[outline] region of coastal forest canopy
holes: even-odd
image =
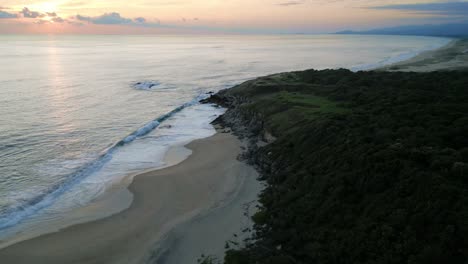
[[[250,263],[284,264],[296,263],[467,263],[468,256],[468,71],[418,73],[386,72],[353,72],[346,70],[308,70],[258,78],[212,96],[211,101],[227,106],[229,110],[222,118],[222,122],[232,126],[237,133],[241,133],[238,122],[245,124],[251,138],[262,138],[271,133],[277,140],[263,147],[252,146],[248,159],[257,166],[268,185],[260,196],[261,208],[254,216],[255,232],[254,238],[241,247],[229,250],[225,257],[225,264]]]

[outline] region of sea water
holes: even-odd
[[[69,217],[76,210],[97,199],[127,175],[141,171],[166,166],[164,156],[171,147],[183,145],[195,139],[211,136],[215,132],[210,122],[223,113],[222,109],[207,105],[201,105],[197,102],[209,93],[224,89],[256,77],[279,72],[305,69],[346,68],[357,70],[370,69],[409,58],[423,51],[438,48],[448,43],[450,39],[426,37],[394,36],[305,35],[257,36],[60,36],[0,35],[0,240],[6,241],[19,232]],[[128,203],[114,210],[124,210]],[[69,219],[70,223],[81,219]]]

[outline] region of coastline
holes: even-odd
[[[220,119],[235,130],[247,126],[246,136],[268,139],[273,135],[276,139],[274,143],[249,149],[249,161],[258,167],[262,179],[267,180],[267,186],[261,195],[261,208],[254,218],[256,225],[252,242],[242,249],[227,251],[225,264],[248,263],[358,263],[362,262],[391,263],[411,262],[424,263],[434,259],[441,263],[463,263],[466,259],[466,231],[463,224],[466,217],[466,182],[457,180],[467,176],[466,135],[466,71],[447,71],[420,73],[366,71],[355,73],[347,69],[329,70],[311,70],[283,73],[258,78],[213,95],[207,102],[216,103],[228,109]],[[339,261],[336,256],[346,256],[345,260]],[[453,231],[447,232],[448,224]]]
[[[81,196],[85,199],[75,199],[79,196],[73,192],[80,193],[84,185],[80,184],[73,184],[75,186],[63,188],[65,195],[51,195],[51,199],[57,204],[60,204],[61,200],[74,201],[78,201],[69,203],[72,206],[68,207],[64,206],[59,208],[54,208],[44,207],[44,209],[38,209],[32,208],[32,210],[18,210],[31,212],[24,216],[20,216],[18,221],[14,221],[18,225],[13,225],[7,230],[1,230],[10,233],[6,235],[7,239],[0,238],[0,248],[9,243],[2,243],[11,238],[7,235],[19,232],[23,232],[28,238],[50,232],[54,232],[59,229],[65,228],[71,225],[92,221],[115,214],[129,206],[131,202],[131,194],[126,190],[127,185],[122,192],[126,192],[127,201],[125,206],[115,207],[110,210],[108,206],[117,204],[111,201],[101,207],[91,204],[90,207],[98,209],[93,211],[88,208],[80,208],[89,202],[93,203],[97,200],[102,200],[102,192],[96,191],[97,195],[87,195],[87,193]],[[78,177],[79,179],[84,180],[88,186],[96,186],[98,181],[103,182],[102,186],[96,188],[103,190],[112,184],[105,183],[109,179],[115,180],[118,189],[122,177],[126,177],[130,173],[141,172],[149,168],[155,168],[156,166],[160,169],[159,165],[154,166],[149,166],[119,173],[117,177],[113,177],[117,174],[100,177],[92,178],[88,176],[84,177]],[[144,125],[124,138],[119,136],[118,139],[124,141],[128,139],[132,139],[134,134],[141,130],[151,127],[154,120],[148,123],[146,119]],[[118,162],[111,165],[119,165],[124,164],[124,161],[132,159],[120,158]],[[16,215],[13,217],[9,214],[4,218],[9,219],[17,219]],[[125,149],[132,148],[137,142],[125,146]],[[83,212],[87,212],[91,217],[82,218]],[[433,42],[429,42],[429,46],[437,46],[438,41]],[[91,172],[94,174],[100,174],[105,170],[97,169],[98,173]],[[53,218],[58,220],[50,224],[48,220]],[[229,73],[229,75],[233,74],[234,78],[238,78],[236,73]],[[52,226],[51,230],[47,230],[47,225]],[[107,166],[110,168],[117,168],[120,166]],[[70,215],[75,215],[75,210],[77,217],[67,217]],[[57,221],[61,224],[65,223],[65,225],[56,225]],[[146,144],[143,145],[151,149],[155,150]],[[35,231],[41,234],[32,235]],[[147,154],[147,151],[142,151],[138,152]],[[38,208],[43,208],[40,202]],[[160,146],[164,144],[157,144],[156,147]],[[109,197],[106,192],[105,197]],[[22,223],[27,223],[25,227]],[[262,75],[259,73],[253,75]],[[47,213],[48,210],[53,213]],[[62,216],[67,219],[61,219]],[[117,140],[112,143],[117,143]],[[92,179],[88,182],[85,181]],[[124,204],[119,202],[120,205]],[[134,152],[132,155],[136,155]],[[107,210],[101,210],[107,208]],[[88,197],[89,199],[85,201]]]
[[[186,146],[194,152],[187,159],[174,166],[152,170],[127,177],[125,181],[133,181],[128,188],[135,197],[129,208],[112,216],[94,221],[71,226],[62,230],[18,243],[0,250],[0,259],[18,263],[139,263],[147,259],[155,260],[161,258],[167,263],[186,263],[180,261],[206,254],[218,255],[224,249],[224,242],[233,234],[225,232],[227,228],[238,228],[232,218],[233,216],[244,217],[239,207],[244,202],[239,197],[241,192],[251,197],[256,196],[260,188],[249,189],[247,183],[258,183],[255,179],[257,175],[253,168],[239,162],[235,159],[241,152],[242,143],[230,134],[218,133],[210,138],[194,141]],[[440,63],[437,67],[426,64],[460,48],[459,41],[455,41],[439,49],[425,52],[411,59],[378,69],[392,71],[430,71],[447,64]],[[162,189],[158,184],[169,185],[178,193],[181,189],[192,191],[192,197],[201,200],[193,201],[187,196],[183,202],[176,199],[178,195]],[[211,175],[203,184],[194,182],[188,174],[203,172]],[[151,203],[159,194],[175,204],[168,206],[162,201]],[[224,170],[223,179],[217,179],[212,166],[218,166],[219,172]],[[221,191],[213,196],[198,197],[204,191],[209,192],[214,191]],[[235,163],[238,168],[228,173],[226,167]],[[211,248],[215,245],[219,247],[211,252],[202,252],[202,248]],[[211,240],[202,242],[198,238],[203,235],[209,236]],[[175,180],[164,174],[168,174],[185,179]],[[193,193],[191,184],[197,185],[198,191]],[[194,160],[207,167],[199,169]],[[179,239],[181,232],[184,233],[185,242]],[[171,152],[165,157],[178,156]],[[248,174],[236,173],[246,169]],[[215,149],[222,144],[223,150]],[[222,187],[222,191],[218,190],[214,186]],[[155,189],[163,192],[155,194]],[[190,165],[197,170],[190,170]],[[167,215],[161,217],[160,212]],[[181,252],[188,255],[182,257]],[[448,63],[454,63],[452,58]],[[453,69],[460,69],[459,65]],[[116,230],[123,230],[116,234]],[[243,176],[249,179],[238,178]]]
[[[129,208],[133,201],[133,194],[129,188],[136,176],[154,171],[160,170],[177,165],[189,157],[192,153],[191,149],[186,148],[184,144],[173,146],[166,151],[164,158],[164,166],[159,167],[125,175],[120,181],[112,183],[103,194],[88,204],[82,206],[67,212],[67,218],[54,221],[38,227],[33,227],[18,231],[11,236],[4,240],[0,240],[0,251],[5,248],[20,242],[36,238],[47,234],[54,233],[72,226],[100,220],[119,213]]]
[[[214,108],[210,105],[194,103],[198,98],[175,109],[169,113],[157,118],[165,123],[161,126],[150,122],[113,146],[111,151],[107,150],[95,162],[112,156],[111,161],[106,161],[101,169],[92,172],[80,184],[73,186],[64,193],[64,199],[70,201],[77,200],[76,205],[72,207],[58,207],[54,204],[33,217],[2,231],[0,238],[0,249],[22,241],[58,231],[74,225],[95,221],[118,213],[129,208],[133,199],[133,195],[128,188],[135,176],[150,171],[163,169],[178,164],[191,155],[191,150],[184,146],[195,140],[208,137],[216,134],[216,129],[210,124],[216,116],[225,111],[221,108]],[[118,146],[129,137],[136,142],[127,146]],[[138,139],[131,136],[137,133],[142,135],[152,133],[147,139],[143,138]],[[79,185],[90,186],[85,188],[85,192],[81,192]],[[118,169],[128,167],[127,171]],[[151,130],[153,125],[158,126]],[[89,188],[90,192],[86,192]]]
[[[415,57],[379,68],[375,69],[379,71],[392,71],[415,72],[445,71],[456,70],[461,70],[468,69],[468,39],[455,39],[448,44],[438,49],[423,52]]]
[[[448,48],[449,47],[458,41],[458,39],[448,38],[443,38],[446,42],[430,45],[432,46],[427,46],[418,50],[399,54],[400,55],[390,57],[382,61],[370,64],[356,65],[349,68],[352,72],[363,71],[370,71],[388,67],[397,64],[404,63],[424,54],[428,53],[432,53],[439,50]]]
[[[231,211],[240,218],[245,217],[239,206],[238,194],[247,192],[254,198],[260,190],[260,184],[255,188],[247,188],[246,182],[250,182],[257,177],[256,171],[251,167],[237,160],[237,156],[242,152],[242,143],[231,133],[218,133],[209,138],[194,141],[186,146],[194,152],[186,160],[174,166],[137,175],[129,187],[135,198],[128,209],[109,217],[95,221],[71,226],[58,232],[23,241],[0,250],[0,259],[17,263],[139,263],[151,257],[151,253],[158,246],[174,227],[184,228],[180,224],[186,222],[188,226],[210,215],[211,224],[207,225],[208,231],[223,233],[224,227],[216,228],[216,224],[228,219],[226,214],[212,214],[216,208],[223,208]],[[215,239],[208,242],[218,243],[223,247],[224,243]],[[214,215],[221,219],[212,219]],[[226,238],[220,236],[220,241]]]

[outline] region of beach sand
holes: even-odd
[[[219,258],[223,255],[225,242],[229,240],[240,242],[249,235],[242,232],[252,226],[249,216],[255,212],[256,199],[262,187],[257,180],[257,172],[251,167],[237,160],[237,156],[242,152],[242,143],[233,134],[220,132],[209,138],[195,141],[185,146],[193,152],[187,159],[176,165],[162,169],[143,173],[126,180],[133,180],[129,187],[133,200],[129,208],[112,216],[95,221],[71,226],[59,231],[17,243],[0,250],[0,263],[36,263],[41,264],[68,263],[153,263],[176,264],[197,263],[197,258],[203,255],[213,255]],[[468,40],[458,40],[440,49],[423,53],[415,58],[379,69],[391,71],[424,71],[464,69],[468,68]],[[168,152],[167,159],[176,160],[188,153],[179,147]]]
[[[456,70],[461,70],[468,69],[468,39],[459,39],[451,42],[447,45],[439,49],[434,50],[421,53],[421,54],[411,59],[401,62],[383,67],[377,70],[392,71],[417,72],[422,72]]]
[[[257,179],[257,173],[253,168],[237,160],[242,144],[236,137],[229,133],[219,133],[209,138],[195,141],[185,146],[193,151],[192,155],[178,165],[141,174],[135,177],[129,188],[135,198],[127,210],[104,219],[69,227],[58,232],[45,235],[18,243],[0,250],[0,263],[49,263],[145,263],[150,259],[159,263],[183,263],[189,261],[196,264],[196,259],[202,254],[222,255],[225,241],[249,225],[248,217],[244,215],[246,204],[255,200],[261,188]]]

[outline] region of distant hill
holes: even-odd
[[[349,34],[390,35],[411,35],[430,36],[453,37],[464,37],[468,36],[468,22],[463,22],[461,23],[444,24],[436,25],[429,24],[423,25],[413,25],[393,27],[376,29],[365,31],[356,31],[348,30],[337,32],[335,34]]]

